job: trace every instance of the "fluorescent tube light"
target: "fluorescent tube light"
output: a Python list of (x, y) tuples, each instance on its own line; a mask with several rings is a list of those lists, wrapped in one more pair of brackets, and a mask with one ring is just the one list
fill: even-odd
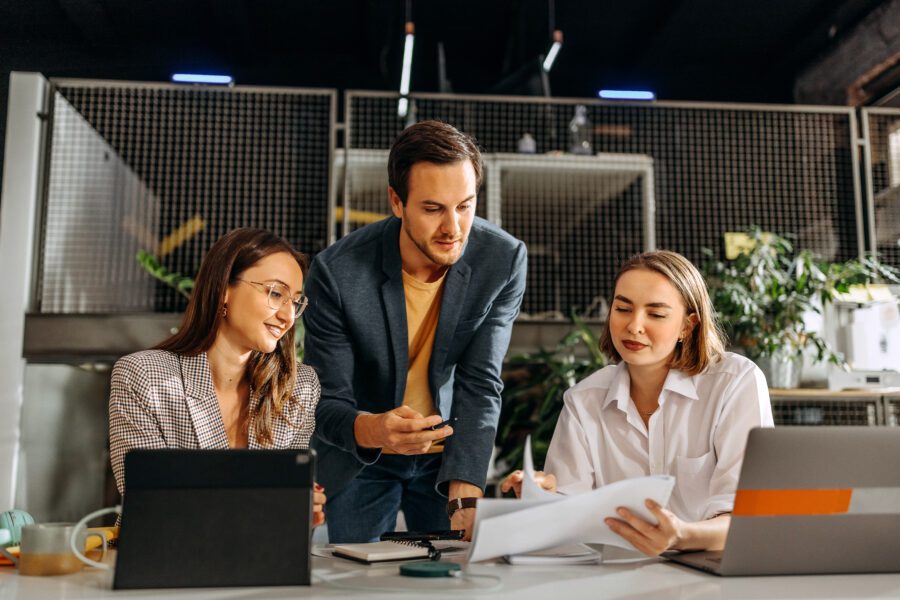
[(400, 90), (400, 94), (407, 95), (409, 92), (412, 60), (413, 54), (414, 42), (413, 23), (407, 23), (407, 30), (405, 42)]
[(600, 90), (598, 94), (600, 98), (607, 99), (630, 100), (655, 100), (655, 94), (649, 91), (631, 90)]
[(545, 72), (549, 72), (562, 46), (562, 32), (559, 30), (555, 30), (553, 36), (554, 41), (545, 58), (542, 67)]
[(406, 23), (406, 33), (404, 49), (402, 69), (400, 89), (401, 98), (398, 104), (398, 116), (405, 117), (408, 109), (408, 101), (406, 97), (409, 93), (411, 74), (411, 68), (414, 44), (414, 25), (411, 21)]
[(171, 79), (173, 82), (184, 83), (197, 83), (214, 84), (227, 85), (233, 83), (233, 77), (226, 75), (192, 74), (187, 73), (177, 73), (172, 75)]

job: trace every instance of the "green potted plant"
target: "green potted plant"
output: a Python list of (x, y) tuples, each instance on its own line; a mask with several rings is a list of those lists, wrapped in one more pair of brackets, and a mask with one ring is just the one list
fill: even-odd
[(497, 437), (498, 454), (496, 458), (498, 470), (504, 472), (521, 466), (525, 438), (531, 434), (535, 465), (541, 469), (563, 404), (563, 393), (579, 381), (607, 364), (607, 358), (599, 351), (599, 341), (594, 331), (576, 315), (572, 315), (573, 328), (553, 349), (515, 355), (508, 360), (504, 368), (505, 385), (502, 394), (502, 407)]
[(899, 282), (897, 269), (881, 264), (872, 256), (843, 263), (829, 263), (819, 260), (809, 250), (796, 250), (788, 238), (753, 227), (746, 232), (747, 243), (734, 259), (726, 261), (714, 260), (712, 250), (704, 249), (704, 253), (711, 258), (704, 268), (713, 304), (732, 344), (740, 348), (764, 370), (771, 387), (798, 387), (803, 352), (810, 348), (817, 361), (825, 361), (846, 368), (844, 358), (818, 333), (808, 329), (805, 316), (809, 313), (822, 313), (825, 306), (853, 285), (880, 281)]

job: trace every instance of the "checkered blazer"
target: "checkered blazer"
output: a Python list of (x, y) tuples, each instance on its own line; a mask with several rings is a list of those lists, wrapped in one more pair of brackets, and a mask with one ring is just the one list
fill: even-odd
[[(111, 462), (119, 492), (124, 493), (124, 456), (132, 448), (227, 449), (228, 443), (206, 355), (184, 356), (161, 350), (147, 350), (128, 355), (118, 360), (112, 371), (109, 407), (109, 425)], [(274, 421), (271, 449), (308, 448), (315, 425), (315, 410), (320, 394), (319, 380), (313, 368), (300, 364), (291, 400), (283, 407), (283, 415)], [(249, 432), (249, 448), (262, 448), (251, 420)], [(250, 414), (254, 414), (261, 398), (251, 389)]]

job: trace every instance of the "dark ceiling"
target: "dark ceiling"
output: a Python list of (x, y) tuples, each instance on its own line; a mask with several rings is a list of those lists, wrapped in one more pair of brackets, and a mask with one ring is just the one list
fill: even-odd
[[(593, 0), (410, 0), (417, 35), (412, 82), (412, 91), (438, 91), (438, 42), (444, 45), (447, 75), (456, 93), (489, 93), (497, 90), (497, 84), (524, 64), (531, 64), (550, 46), (550, 6), (554, 5), (555, 26), (564, 32), (565, 44), (549, 77), (553, 96), (592, 97), (599, 88), (640, 88), (654, 90), (660, 99), (730, 101), (792, 102), (792, 85), (800, 70), (831, 47), (839, 37), (882, 2), (871, 0), (632, 0), (625, 2)], [(55, 76), (165, 81), (177, 71), (206, 71), (231, 73), (239, 84), (308, 86), (347, 89), (398, 89), (406, 2), (400, 0), (4, 0), (0, 4), (0, 62), (4, 105), (7, 73), (12, 70), (34, 70)]]

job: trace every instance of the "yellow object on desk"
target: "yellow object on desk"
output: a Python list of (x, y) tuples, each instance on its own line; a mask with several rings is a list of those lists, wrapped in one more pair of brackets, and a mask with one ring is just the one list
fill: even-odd
[[(86, 531), (90, 533), (96, 533), (105, 532), (108, 543), (112, 542), (118, 538), (119, 530), (119, 526), (113, 526), (109, 527), (97, 527), (87, 528)], [(100, 547), (101, 543), (100, 539), (96, 536), (91, 536), (86, 539), (84, 553)], [(20, 556), (20, 550), (19, 546), (10, 546), (6, 548), (7, 552), (16, 557)], [(11, 566), (14, 564), (7, 558), (0, 554), (0, 566)]]

